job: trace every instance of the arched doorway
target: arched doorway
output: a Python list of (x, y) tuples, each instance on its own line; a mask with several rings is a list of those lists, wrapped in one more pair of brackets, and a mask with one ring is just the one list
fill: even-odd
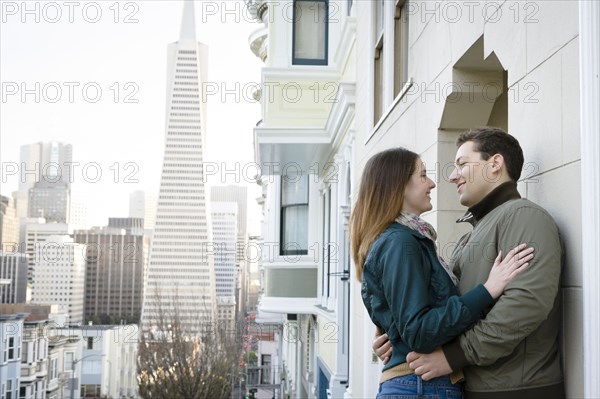
[(448, 179), (452, 171), (456, 152), (455, 141), (460, 133), (473, 127), (482, 126), (496, 126), (507, 130), (508, 122), (508, 100), (507, 73), (494, 52), (484, 59), (484, 39), (482, 35), (459, 59), (453, 67), (452, 80), (442, 90), (446, 94), (444, 107), (438, 130), (437, 155), (438, 163), (437, 168), (437, 220), (438, 238), (443, 257), (448, 258), (452, 252), (454, 240), (470, 229), (468, 225), (454, 223), (466, 211), (460, 204), (453, 184), (448, 183)]

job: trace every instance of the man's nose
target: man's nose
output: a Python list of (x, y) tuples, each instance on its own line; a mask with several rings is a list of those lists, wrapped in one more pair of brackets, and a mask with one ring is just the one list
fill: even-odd
[(449, 177), (449, 181), (454, 183), (455, 182), (457, 181), (459, 175), (457, 167), (454, 167), (452, 172)]

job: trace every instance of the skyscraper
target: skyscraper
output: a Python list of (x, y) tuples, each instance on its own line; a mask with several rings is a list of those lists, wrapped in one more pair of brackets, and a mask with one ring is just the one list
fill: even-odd
[(75, 243), (69, 235), (55, 235), (49, 237), (43, 246), (37, 246), (35, 257), (40, 260), (36, 264), (32, 284), (32, 302), (39, 304), (58, 304), (61, 310), (69, 315), (69, 323), (82, 323), (84, 319), (84, 295), (85, 261), (83, 254), (84, 245)]
[(214, 245), (213, 245), (216, 287), (217, 305), (219, 323), (230, 323), (228, 329), (230, 332), (234, 325), (236, 314), (236, 290), (237, 280), (236, 251), (237, 229), (237, 203), (233, 202), (217, 202), (211, 201), (211, 209)]
[[(19, 227), (16, 209), (13, 198), (11, 197), (0, 196), (0, 244), (6, 244), (12, 246), (18, 246), (19, 242)], [(10, 250), (3, 245), (0, 250)]]
[(21, 162), (20, 169), (19, 190), (13, 194), (17, 201), (17, 218), (30, 217), (36, 218), (43, 217), (47, 222), (70, 223), (71, 197), (71, 186), (74, 180), (73, 172), (77, 165), (73, 164), (72, 155), (72, 145), (53, 141), (35, 143), (21, 146), (20, 157)]
[(233, 202), (237, 203), (237, 236), (236, 249), (237, 253), (235, 259), (236, 272), (235, 276), (236, 280), (235, 303), (237, 316), (241, 320), (245, 315), (247, 308), (246, 298), (247, 296), (247, 288), (246, 283), (248, 276), (248, 255), (247, 212), (247, 202), (248, 192), (247, 187), (234, 185), (229, 185), (225, 186), (211, 186), (211, 202)]
[(129, 218), (144, 218), (144, 228), (146, 229), (153, 230), (155, 225), (157, 199), (156, 195), (150, 195), (143, 191), (139, 190), (130, 193), (129, 198)]
[(211, 186), (211, 201), (224, 202), (237, 202), (237, 217), (238, 243), (247, 240), (247, 206), (248, 188), (243, 186), (233, 185), (229, 185), (225, 186)]
[(33, 218), (43, 217), (47, 223), (55, 222), (58, 223), (70, 223), (71, 194), (67, 183), (61, 181), (53, 182), (44, 179), (39, 182), (35, 183), (33, 187), (29, 189), (28, 208), (28, 217)]
[(27, 259), (25, 254), (21, 253), (7, 253), (0, 250), (0, 303), (23, 303), (26, 301), (27, 286)]
[(61, 236), (70, 234), (70, 230), (69, 225), (62, 223), (45, 223), (45, 219), (41, 218), (35, 219), (29, 218), (24, 225), (24, 239), (21, 245), (28, 257), (28, 280), (32, 283), (37, 267), (41, 261), (42, 251), (45, 246), (49, 247), (58, 245), (49, 239), (53, 236)]
[(185, 4), (179, 41), (168, 46), (167, 98), (165, 146), (153, 241), (151, 247), (150, 260), (142, 316), (142, 329), (147, 330), (156, 330), (160, 321), (159, 307), (168, 312), (176, 309), (184, 332), (193, 335), (198, 335), (207, 324), (213, 322), (216, 314), (214, 265), (212, 253), (209, 249), (212, 242), (212, 231), (208, 206), (209, 196), (203, 177), (203, 154), (205, 139), (206, 106), (201, 100), (203, 85), (206, 80), (207, 46), (196, 41), (194, 10), (193, 2), (188, 0)]
[(33, 188), (34, 184), (41, 181), (46, 180), (50, 182), (65, 182), (69, 188), (73, 180), (72, 172), (75, 165), (72, 164), (72, 145), (59, 142), (40, 142), (27, 145), (22, 145), (20, 154), (21, 164), (21, 176), (19, 186), (19, 191), (26, 191)]
[(235, 281), (236, 257), (237, 221), (237, 204), (234, 202), (217, 202), (211, 201), (211, 209), (213, 233), (215, 261), (216, 295), (220, 297), (223, 296), (235, 296), (235, 291), (236, 279)]
[(85, 281), (85, 320), (91, 320), (97, 317), (103, 324), (125, 320), (129, 323), (138, 323), (140, 315), (143, 297), (143, 283), (148, 255), (149, 237), (144, 235), (143, 218), (109, 218), (109, 226), (100, 228), (96, 227), (88, 230), (75, 230), (74, 235), (75, 242), (85, 245), (86, 250), (85, 257), (86, 270)]

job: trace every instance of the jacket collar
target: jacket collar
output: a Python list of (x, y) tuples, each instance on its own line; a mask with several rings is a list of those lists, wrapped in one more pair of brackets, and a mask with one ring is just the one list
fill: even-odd
[(498, 186), (487, 195), (478, 203), (469, 208), (465, 214), (455, 222), (458, 222), (456, 223), (467, 222), (474, 226), (490, 212), (499, 206), (510, 200), (522, 198), (517, 190), (517, 184), (513, 181), (509, 181)]

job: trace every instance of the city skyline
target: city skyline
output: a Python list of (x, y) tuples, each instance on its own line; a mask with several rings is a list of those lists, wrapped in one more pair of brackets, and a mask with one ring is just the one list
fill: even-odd
[[(0, 160), (3, 166), (0, 192), (7, 196), (18, 189), (19, 178), (9, 173), (11, 164), (19, 165), (19, 146), (39, 142), (59, 141), (73, 145), (74, 176), (73, 195), (88, 204), (88, 226), (103, 225), (110, 216), (128, 217), (128, 196), (133, 191), (142, 190), (150, 194), (158, 194), (165, 120), (164, 113), (166, 64), (165, 59), (167, 44), (177, 41), (182, 2), (146, 1), (114, 4), (85, 2), (73, 10), (71, 24), (67, 9), (59, 2), (63, 18), (53, 23), (49, 2), (36, 3), (39, 11), (32, 5), (28, 13), (16, 2), (17, 11), (3, 4), (3, 22), (1, 26), (1, 69), (2, 93), (0, 135)], [(246, 38), (257, 27), (250, 22), (242, 2), (213, 3), (196, 1), (196, 27), (198, 40), (209, 45), (208, 85), (212, 94), (206, 96), (208, 109), (206, 162), (211, 164), (213, 172), (207, 182), (212, 185), (239, 184), (251, 187), (254, 173), (241, 173), (242, 166), (253, 163), (252, 127), (260, 118), (260, 108), (250, 97), (251, 90), (260, 80), (260, 60), (247, 50)], [(101, 16), (95, 23), (92, 13), (95, 4), (99, 4)], [(93, 91), (99, 87), (102, 93), (98, 101), (93, 103)], [(58, 90), (63, 95), (56, 101)]]

